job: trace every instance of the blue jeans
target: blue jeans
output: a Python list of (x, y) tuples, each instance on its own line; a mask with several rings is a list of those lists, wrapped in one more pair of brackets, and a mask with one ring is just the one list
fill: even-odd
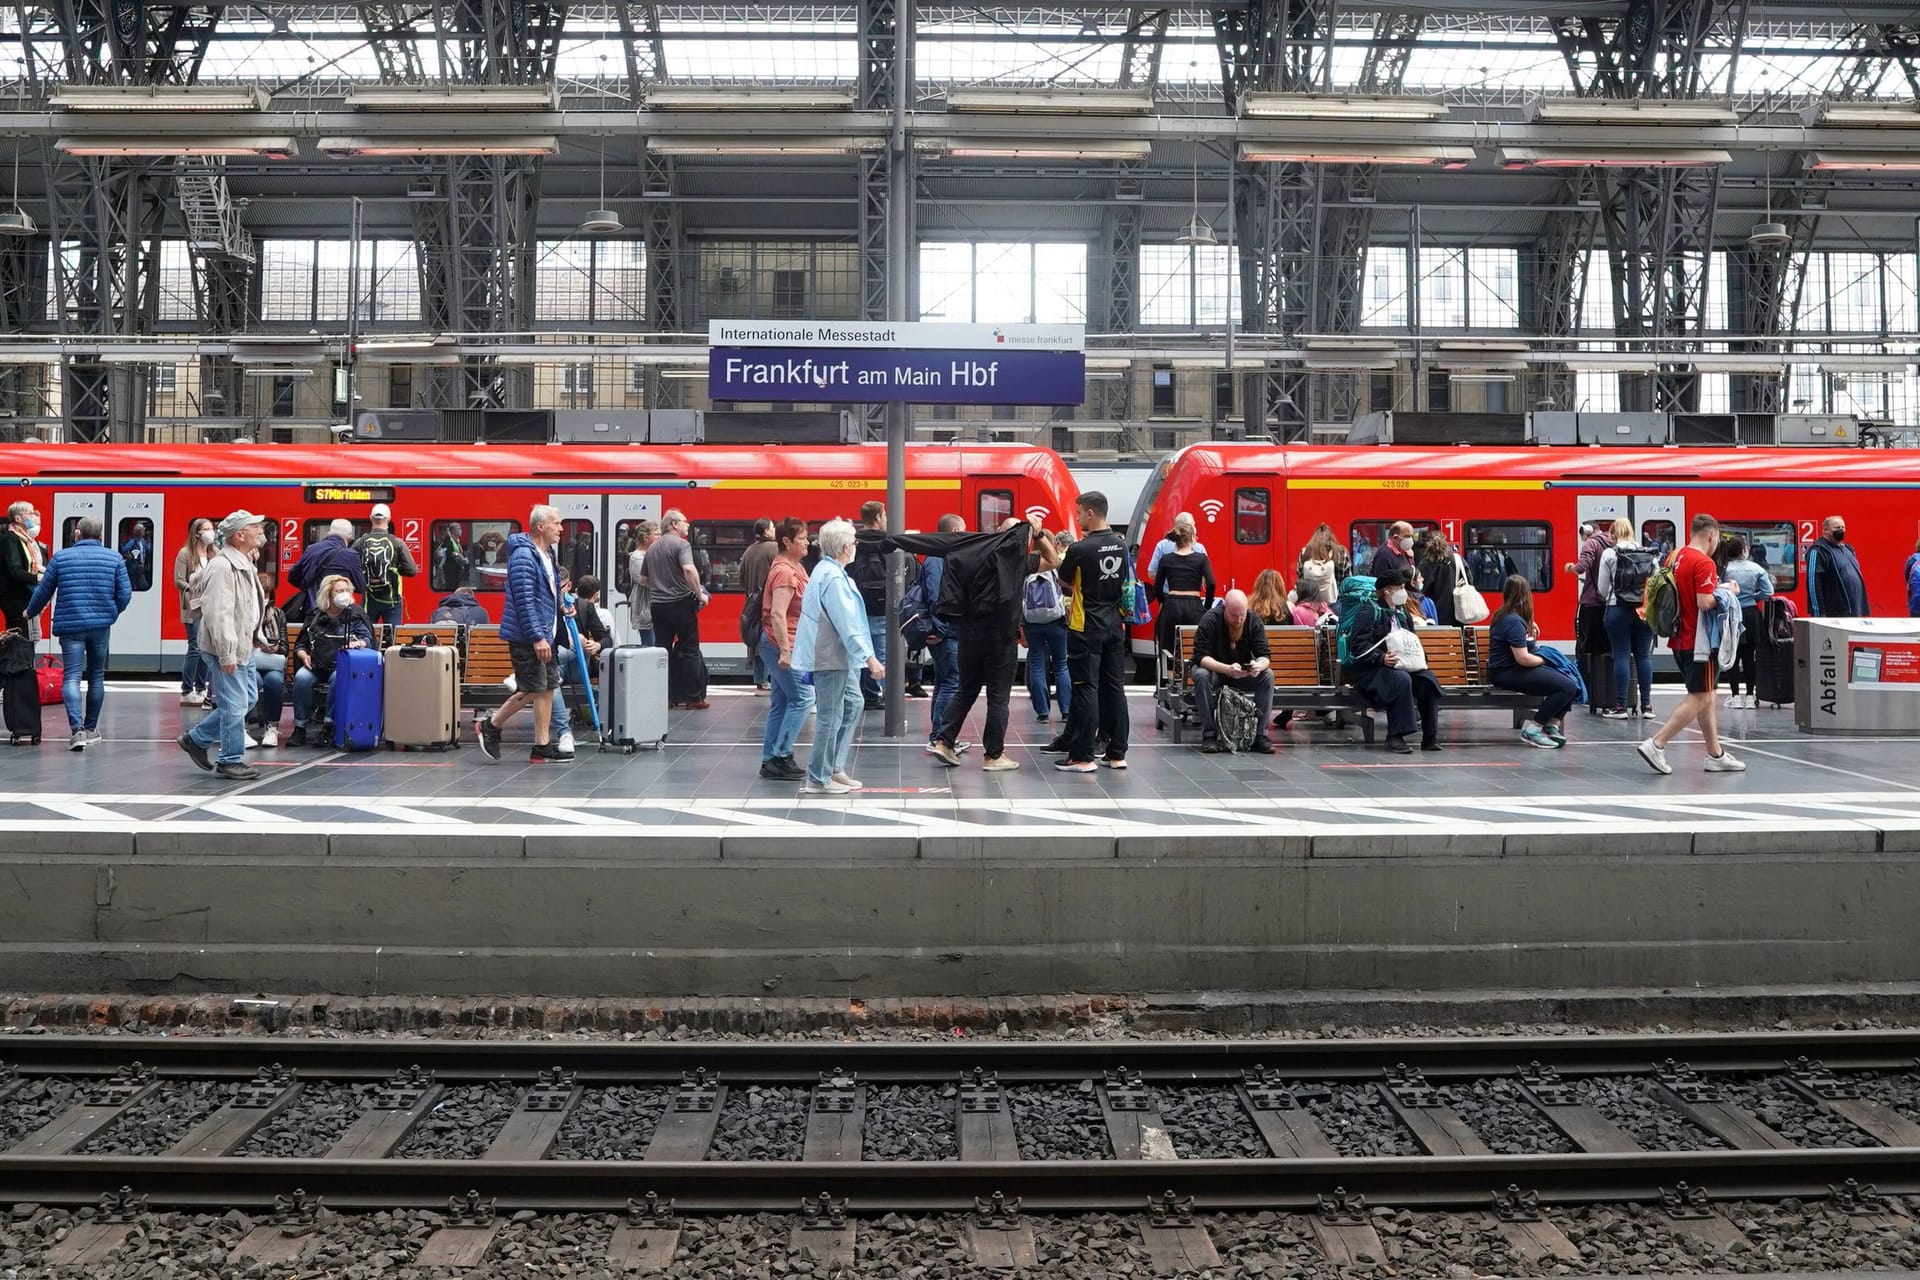
[[(110, 632), (108, 628), (98, 628), (59, 636), (63, 665), (63, 701), (71, 730), (95, 730), (97, 726), (106, 691), (105, 675), (108, 658)], [(87, 686), (83, 707), (80, 687), (83, 667)]]
[[(769, 683), (771, 665), (763, 657), (761, 645), (755, 645), (749, 655), (753, 682), (756, 686)], [(765, 644), (763, 635), (761, 644)]]
[(555, 688), (553, 692), (549, 721), (550, 733), (550, 741), (557, 743), (562, 735), (571, 731), (572, 724), (571, 717), (560, 688)]
[(834, 773), (846, 771), (854, 734), (860, 722), (864, 708), (862, 694), (849, 669), (816, 670), (813, 676), (817, 715), (814, 743), (807, 768), (809, 783), (823, 787)]
[[(307, 725), (313, 708), (314, 690), (320, 679), (312, 667), (301, 667), (293, 677), (292, 688), (293, 725), (297, 730)], [(326, 683), (326, 719), (332, 720), (334, 705), (334, 683), (330, 678)]]
[(383, 625), (398, 626), (403, 622), (403, 602), (396, 602), (389, 606), (377, 606), (369, 602), (365, 608), (372, 625), (377, 626)]
[[(1047, 623), (1023, 623), (1028, 651), (1028, 687), (1036, 717), (1045, 718), (1049, 715), (1049, 689), (1050, 683), (1055, 691), (1054, 698), (1063, 718), (1069, 714), (1071, 703), (1071, 682), (1067, 668), (1067, 628), (1064, 620)], [(1053, 670), (1049, 681), (1049, 665)]]
[(755, 657), (765, 668), (771, 687), (768, 716), (763, 736), (763, 761), (791, 755), (807, 716), (814, 706), (815, 686), (799, 684), (796, 672), (780, 666), (778, 648), (763, 633)]
[(635, 636), (635, 644), (644, 647), (655, 647), (655, 632), (650, 626), (636, 629)]
[(204, 749), (218, 748), (217, 762), (221, 764), (244, 764), (246, 744), (245, 721), (258, 696), (259, 674), (251, 662), (243, 663), (231, 674), (223, 671), (212, 654), (203, 654), (203, 659), (211, 673), (211, 683), (217, 706), (214, 712), (202, 718), (185, 736)]
[(254, 665), (259, 674), (259, 693), (250, 719), (257, 727), (277, 727), (287, 700), (287, 690), (285, 670), (288, 661), (284, 656), (262, 653), (257, 653), (254, 659)]
[(927, 645), (935, 673), (935, 686), (930, 703), (930, 723), (928, 741), (933, 742), (951, 701), (957, 694), (959, 682), (958, 647), (957, 635), (932, 638)]
[(199, 621), (195, 620), (184, 624), (187, 642), (187, 653), (181, 672), (181, 694), (185, 695), (197, 691), (204, 691), (208, 688), (212, 665), (203, 653), (197, 647)]
[[(869, 616), (867, 620), (870, 640), (876, 659), (884, 666), (887, 661), (887, 626), (885, 616), (875, 617)], [(862, 666), (859, 675), (859, 689), (866, 701), (877, 701), (884, 695), (884, 684), (876, 679)]]
[(1634, 708), (1629, 672), (1630, 661), (1638, 676), (1640, 691), (1639, 707), (1651, 706), (1652, 661), (1651, 656), (1654, 636), (1650, 627), (1631, 605), (1614, 604), (1607, 607), (1604, 620), (1611, 646), (1618, 706), (1624, 709)]

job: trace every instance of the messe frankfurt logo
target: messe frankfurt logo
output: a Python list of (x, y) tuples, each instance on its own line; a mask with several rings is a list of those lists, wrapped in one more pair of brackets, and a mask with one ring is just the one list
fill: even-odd
[(1004, 330), (996, 327), (993, 330), (994, 341), (998, 344), (1004, 344), (1006, 340)]

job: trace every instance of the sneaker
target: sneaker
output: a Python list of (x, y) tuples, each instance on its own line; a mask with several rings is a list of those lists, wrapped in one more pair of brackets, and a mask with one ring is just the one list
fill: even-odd
[(1389, 735), (1385, 740), (1385, 750), (1392, 754), (1409, 755), (1413, 753), (1413, 747), (1406, 742), (1404, 736)]
[(286, 742), (286, 746), (290, 748), (306, 748), (309, 744), (309, 735), (306, 727), (302, 725), (292, 730)]
[(87, 730), (83, 728), (75, 728), (70, 731), (69, 745), (68, 749), (72, 752), (82, 752), (89, 743), (89, 735)]
[(1520, 734), (1521, 740), (1536, 748), (1547, 749), (1554, 749), (1557, 745), (1551, 737), (1538, 725), (1529, 721), (1522, 729)]
[(1270, 755), (1275, 754), (1275, 748), (1271, 741), (1260, 739), (1255, 741), (1249, 749), (1252, 754)]
[(257, 770), (243, 763), (221, 763), (214, 769), (215, 775), (225, 780), (248, 781), (257, 779), (261, 776)]
[(1542, 726), (1544, 732), (1553, 742), (1556, 748), (1564, 747), (1567, 741), (1567, 737), (1562, 726), (1557, 724)]
[(1665, 751), (1651, 737), (1638, 744), (1636, 749), (1643, 760), (1657, 773), (1664, 775), (1670, 775), (1674, 772), (1667, 760)]
[(1009, 771), (1016, 770), (1020, 767), (1019, 762), (1004, 755), (994, 757), (988, 757), (983, 760), (982, 771)]
[(1423, 737), (1419, 747), (1422, 752), (1437, 753), (1444, 750), (1442, 744), (1435, 738)]
[(1655, 718), (1655, 713), (1650, 704), (1642, 707), (1639, 714), (1641, 719), (1646, 720), (1651, 720)]
[(498, 763), (501, 759), (501, 730), (493, 724), (489, 718), (477, 716), (475, 725), (477, 742), (484, 758), (490, 763)]
[(529, 755), (529, 762), (536, 764), (570, 762), (575, 758), (571, 752), (563, 752), (556, 744), (551, 743), (532, 746)]
[(769, 758), (762, 761), (759, 770), (759, 777), (764, 780), (777, 781), (784, 781), (791, 780), (779, 758)]
[(770, 692), (770, 685), (764, 684), (755, 684), (753, 691), (753, 695), (757, 697), (768, 696)]
[(1065, 754), (1070, 752), (1070, 743), (1066, 734), (1062, 733), (1050, 740), (1042, 750), (1048, 754)]
[(916, 683), (911, 683), (906, 686), (904, 693), (906, 697), (912, 699), (925, 699), (928, 695), (923, 685)]
[(1633, 713), (1623, 707), (1604, 709), (1599, 713), (1602, 718), (1617, 720), (1631, 718)]
[(576, 744), (573, 733), (569, 730), (562, 733), (557, 744), (559, 751), (565, 755), (571, 756), (575, 754)]
[(1707, 756), (1705, 760), (1705, 770), (1709, 772), (1741, 772), (1746, 770), (1746, 765), (1723, 748), (1722, 753), (1718, 756)]
[(243, 750), (258, 750), (261, 746), (260, 735), (253, 726), (246, 726), (243, 732)]
[(799, 766), (791, 754), (776, 758), (776, 764), (781, 770), (786, 780), (799, 780), (807, 777), (805, 768)]
[(852, 789), (839, 782), (830, 779), (826, 783), (820, 784), (809, 781), (801, 789), (801, 795), (842, 795), (849, 794)]
[(197, 707), (203, 705), (206, 700), (203, 693), (197, 690), (182, 695), (179, 700), (179, 705), (185, 707)]
[(844, 771), (841, 771), (831, 775), (831, 780), (840, 784), (850, 791), (856, 791), (864, 788), (864, 783)]
[(195, 765), (203, 771), (214, 772), (214, 765), (207, 749), (194, 742), (189, 735), (182, 735), (175, 741), (178, 746), (189, 755)]
[(958, 753), (963, 755), (972, 747), (973, 743), (962, 740), (954, 742), (953, 749)]
[(1223, 754), (1226, 748), (1216, 739), (1203, 739), (1199, 749), (1204, 754)]
[(1055, 767), (1057, 771), (1087, 774), (1096, 772), (1097, 767), (1093, 761), (1075, 761), (1070, 758), (1055, 763)]
[(880, 710), (884, 710), (885, 704), (883, 700), (875, 699), (866, 699), (864, 703), (864, 709), (868, 711)]
[(689, 710), (702, 711), (709, 709), (711, 704), (707, 698), (701, 697), (687, 702), (683, 704), (685, 709)]
[(948, 767), (957, 767), (961, 762), (960, 753), (952, 746), (941, 740), (937, 740), (929, 746), (929, 752)]
[(279, 738), (277, 726), (269, 725), (264, 728), (259, 745), (266, 749), (276, 749), (279, 745)]
[(1111, 769), (1124, 771), (1128, 766), (1124, 757), (1101, 756), (1097, 762), (1099, 766)]

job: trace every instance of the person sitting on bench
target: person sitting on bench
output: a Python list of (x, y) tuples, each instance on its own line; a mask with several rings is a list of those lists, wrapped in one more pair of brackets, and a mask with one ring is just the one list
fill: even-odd
[[(334, 677), (339, 651), (373, 647), (370, 619), (356, 603), (353, 585), (344, 575), (330, 575), (320, 583), (319, 604), (304, 625), (293, 652), (294, 671), (291, 683), (294, 727), (287, 746), (306, 747), (318, 729), (332, 717)], [(325, 689), (326, 702), (318, 702), (315, 691)]]
[(1256, 734), (1248, 750), (1258, 754), (1273, 754), (1274, 748), (1267, 734), (1274, 689), (1269, 647), (1263, 622), (1251, 613), (1246, 593), (1234, 589), (1223, 597), (1220, 607), (1206, 611), (1197, 625), (1193, 645), (1193, 679), (1196, 708), (1202, 731), (1201, 751), (1219, 754), (1223, 749), (1217, 725), (1215, 703), (1221, 688), (1235, 689), (1254, 698)]
[(1388, 719), (1385, 749), (1398, 754), (1412, 754), (1405, 738), (1415, 727), (1417, 713), (1422, 735), (1421, 750), (1439, 752), (1438, 713), (1441, 689), (1431, 671), (1406, 671), (1387, 639), (1395, 629), (1412, 632), (1415, 624), (1406, 606), (1410, 576), (1405, 570), (1389, 569), (1376, 576), (1376, 595), (1353, 606), (1354, 619), (1342, 619), (1350, 660), (1347, 666), (1348, 680), (1369, 706), (1384, 712)]

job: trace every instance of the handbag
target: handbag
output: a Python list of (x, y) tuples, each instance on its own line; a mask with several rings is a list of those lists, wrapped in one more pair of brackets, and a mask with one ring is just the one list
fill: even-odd
[(1490, 617), (1491, 612), (1482, 594), (1469, 579), (1464, 563), (1456, 553), (1455, 558), (1456, 582), (1453, 589), (1453, 601), (1456, 620), (1460, 625), (1473, 625), (1484, 621)]
[(1413, 631), (1398, 628), (1388, 633), (1385, 640), (1385, 648), (1396, 657), (1399, 668), (1410, 673), (1428, 670), (1428, 665), (1423, 645)]
[(0, 676), (17, 676), (33, 670), (36, 662), (33, 644), (20, 629), (11, 629), (0, 635)]
[(58, 704), (63, 701), (64, 672), (61, 660), (50, 655), (38, 659), (35, 671), (39, 703), (43, 706)]

